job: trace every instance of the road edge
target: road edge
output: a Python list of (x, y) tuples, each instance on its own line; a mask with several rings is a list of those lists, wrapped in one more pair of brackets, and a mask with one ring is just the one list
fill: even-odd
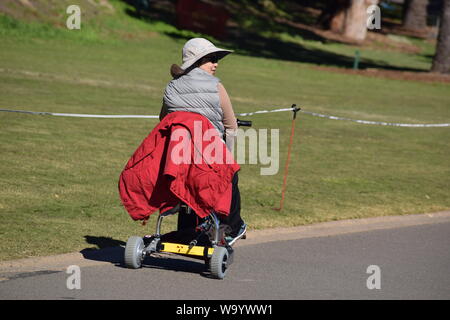
[[(277, 241), (285, 241), (306, 238), (323, 237), (385, 229), (400, 228), (428, 224), (445, 223), (450, 222), (450, 211), (440, 211), (435, 213), (377, 217), (332, 221), (294, 227), (265, 229), (249, 231), (246, 240), (241, 240), (236, 243), (236, 248), (270, 242)], [(32, 273), (42, 271), (65, 271), (69, 265), (75, 265), (82, 267), (117, 263), (117, 257), (113, 260), (105, 258), (109, 255), (117, 255), (117, 248), (112, 247), (99, 250), (94, 250), (96, 259), (92, 259), (93, 255), (86, 257), (82, 252), (76, 252), (50, 256), (38, 257), (34, 257), (0, 262), (0, 281), (9, 280), (8, 275), (20, 273)]]

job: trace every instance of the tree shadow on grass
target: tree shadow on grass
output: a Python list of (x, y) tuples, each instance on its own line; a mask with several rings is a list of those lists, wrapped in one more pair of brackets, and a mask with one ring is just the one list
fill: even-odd
[[(284, 41), (272, 38), (265, 38), (255, 34), (248, 34), (245, 36), (226, 41), (227, 47), (235, 49), (236, 53), (253, 57), (265, 58), (296, 62), (316, 64), (317, 65), (344, 68), (349, 69), (353, 68), (354, 62), (354, 57), (352, 57), (314, 48), (308, 48), (299, 44)], [(419, 68), (399, 67), (387, 64), (383, 61), (379, 61), (365, 58), (361, 58), (359, 62), (359, 69), (366, 69), (370, 68), (397, 71), (423, 72), (427, 70), (417, 69)], [(181, 38), (187, 40), (190, 38), (174, 33), (165, 33), (174, 38)]]
[[(354, 61), (354, 57), (343, 55), (320, 49), (308, 47), (301, 44), (263, 35), (243, 28), (238, 26), (228, 28), (228, 37), (222, 41), (214, 40), (217, 45), (232, 48), (238, 53), (243, 55), (297, 62), (309, 63), (318, 65), (345, 68), (353, 68)], [(264, 30), (283, 32), (291, 36), (299, 36), (305, 40), (309, 40), (324, 43), (332, 43), (337, 41), (327, 39), (318, 34), (313, 32), (306, 25), (304, 28), (287, 24), (282, 24), (269, 20), (265, 20)], [(135, 10), (127, 8), (126, 13), (133, 18), (152, 23), (159, 21), (176, 26), (176, 21), (175, 12), (157, 7), (151, 7), (147, 10), (139, 13)], [(369, 59), (362, 57), (359, 63), (359, 69), (365, 69), (369, 68), (382, 69), (396, 71), (405, 71), (424, 72), (424, 70), (415, 68), (401, 67), (390, 65), (383, 61)], [(165, 34), (175, 39), (189, 40), (192, 35), (181, 30), (179, 31), (166, 31)], [(121, 0), (132, 5), (135, 0)]]

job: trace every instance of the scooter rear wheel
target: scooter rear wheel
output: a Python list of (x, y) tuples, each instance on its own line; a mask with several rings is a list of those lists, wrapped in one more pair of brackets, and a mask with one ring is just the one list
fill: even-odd
[(137, 236), (131, 236), (128, 240), (126, 245), (124, 259), (125, 265), (127, 268), (136, 269), (141, 268), (143, 259), (144, 242), (142, 238)]

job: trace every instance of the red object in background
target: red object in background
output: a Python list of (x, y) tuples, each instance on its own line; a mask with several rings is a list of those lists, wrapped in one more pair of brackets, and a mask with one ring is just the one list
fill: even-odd
[(210, 35), (220, 39), (226, 38), (226, 23), (229, 18), (229, 14), (225, 8), (213, 5), (197, 0), (178, 0), (176, 8), (177, 20), (177, 24), (179, 28), (186, 29)]

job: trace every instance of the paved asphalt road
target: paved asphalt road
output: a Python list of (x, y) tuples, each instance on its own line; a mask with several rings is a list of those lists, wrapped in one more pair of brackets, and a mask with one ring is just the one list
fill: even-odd
[[(10, 263), (10, 269), (0, 268), (0, 299), (206, 299), (269, 299), (273, 300), (286, 299), (450, 299), (450, 216), (448, 212), (442, 219), (425, 223), (417, 221), (411, 225), (386, 221), (385, 227), (372, 228), (366, 223), (363, 229), (353, 226), (351, 232), (337, 222), (341, 229), (335, 233), (333, 228), (303, 228), (285, 238), (268, 234), (258, 240), (252, 240), (251, 234), (236, 247), (234, 261), (225, 280), (210, 279), (202, 261), (176, 256), (149, 257), (145, 261), (145, 266), (138, 270), (125, 269), (122, 264), (123, 246), (100, 250), (85, 251), (79, 264), (81, 268), (81, 289), (68, 290), (66, 268), (53, 269), (50, 264), (26, 272)], [(368, 289), (366, 280), (376, 274), (366, 272), (368, 267), (374, 265), (379, 268), (380, 289)], [(303, 236), (297, 234), (302, 230)]]

